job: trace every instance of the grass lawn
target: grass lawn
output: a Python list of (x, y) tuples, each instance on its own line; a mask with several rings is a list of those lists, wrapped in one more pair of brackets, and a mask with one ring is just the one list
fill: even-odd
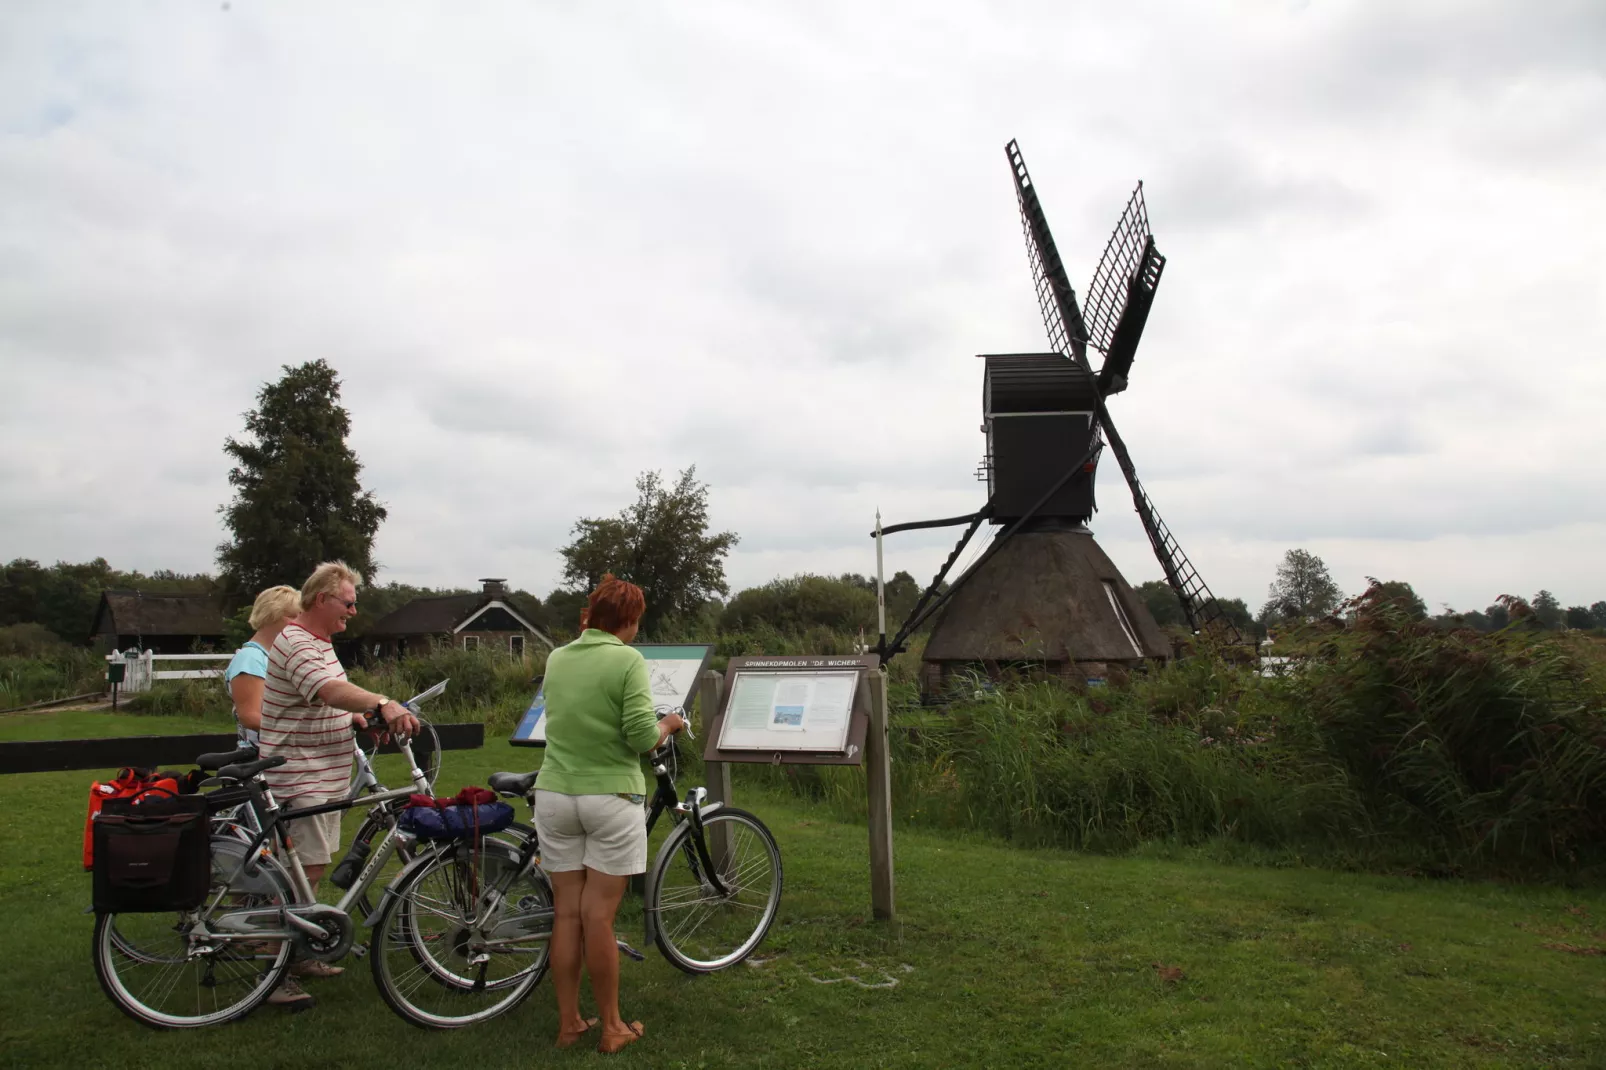
[[(651, 950), (644, 964), (623, 964), (624, 1009), (647, 1023), (648, 1036), (615, 1062), (624, 1067), (1036, 1066), (1583, 1067), (1606, 1065), (1606, 962), (1582, 951), (1606, 944), (1606, 893), (1451, 882), (1016, 849), (977, 838), (899, 829), (896, 845), (900, 924), (869, 921), (866, 833), (790, 799), (752, 795), (739, 801), (768, 821), (782, 845), (787, 882), (781, 917), (756, 960), (714, 977), (684, 977)], [(383, 1007), (363, 960), (349, 959), (343, 978), (308, 983), (320, 1006), (299, 1016), (263, 1007), (243, 1023), (204, 1032), (155, 1033), (126, 1020), (100, 992), (89, 955), (88, 877), (77, 866), (87, 772), (0, 776), (0, 915), (6, 919), (0, 970), (0, 1065), (222, 1066), (229, 1065), (512, 1067), (586, 1064), (590, 1050), (551, 1051), (556, 1016), (545, 984), (518, 1011), (478, 1029), (434, 1034), (409, 1027)], [(482, 782), (490, 771), (531, 768), (538, 754), (496, 742), (478, 751), (447, 752), (441, 789)]]
[(234, 730), (233, 719), (226, 714), (220, 718), (202, 718), (183, 716), (140, 715), (105, 711), (72, 710), (0, 714), (0, 741), (101, 738), (122, 736), (230, 733)]

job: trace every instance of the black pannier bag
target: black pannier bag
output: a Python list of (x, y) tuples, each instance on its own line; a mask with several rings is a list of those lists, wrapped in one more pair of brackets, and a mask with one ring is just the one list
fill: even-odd
[(202, 796), (147, 793), (138, 800), (107, 799), (93, 822), (93, 906), (97, 913), (165, 912), (194, 909), (205, 902), (211, 885), (210, 836), (207, 800)]

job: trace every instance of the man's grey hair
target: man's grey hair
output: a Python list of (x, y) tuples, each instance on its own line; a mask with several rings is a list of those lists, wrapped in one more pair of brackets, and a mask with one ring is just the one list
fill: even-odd
[(300, 592), (302, 611), (309, 611), (313, 608), (318, 594), (327, 593), (332, 597), (337, 596), (341, 585), (349, 581), (354, 587), (360, 587), (362, 583), (362, 575), (341, 561), (333, 561), (319, 564), (303, 585)]

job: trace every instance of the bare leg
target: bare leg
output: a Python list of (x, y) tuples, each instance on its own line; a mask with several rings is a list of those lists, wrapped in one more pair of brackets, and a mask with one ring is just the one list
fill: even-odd
[(621, 1017), (618, 1004), (619, 956), (614, 929), (616, 913), (629, 881), (629, 877), (608, 875), (587, 868), (581, 906), (581, 922), (583, 930), (586, 965), (604, 1036), (632, 1032)]
[(304, 864), (303, 868), (315, 900), (317, 896), (318, 886), (321, 878), (328, 864)]
[(560, 1034), (583, 1032), (587, 1025), (579, 1012), (579, 993), (582, 958), (582, 897), (587, 884), (587, 870), (581, 870), (551, 873), (555, 913), (550, 949), (550, 969), (558, 1007)]

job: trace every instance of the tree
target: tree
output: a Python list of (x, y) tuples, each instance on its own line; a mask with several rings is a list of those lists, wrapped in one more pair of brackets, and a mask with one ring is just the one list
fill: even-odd
[(1369, 583), (1377, 588), (1373, 599), (1380, 604), (1390, 604), (1402, 611), (1412, 620), (1424, 620), (1427, 616), (1427, 608), (1424, 602), (1409, 583), (1404, 581), (1380, 581), (1373, 577), (1368, 577)]
[(1606, 601), (1598, 601), (1590, 606), (1590, 611), (1595, 627), (1606, 628)]
[(1557, 598), (1551, 592), (1543, 589), (1536, 594), (1531, 604), (1534, 615), (1541, 626), (1546, 629), (1556, 629), (1562, 625), (1564, 612)]
[(1582, 606), (1575, 606), (1567, 608), (1565, 620), (1567, 627), (1573, 629), (1589, 629), (1596, 626), (1596, 621), (1590, 608)]
[(729, 593), (722, 561), (739, 539), (733, 531), (708, 535), (708, 486), (696, 481), (694, 465), (681, 472), (672, 486), (666, 485), (657, 471), (643, 473), (636, 479), (637, 501), (614, 518), (580, 519), (573, 528), (574, 540), (560, 551), (565, 560), (564, 581), (573, 589), (591, 591), (608, 571), (641, 587), (648, 603), (642, 629), (651, 635), (666, 618), (689, 615), (712, 595)]
[(1484, 613), (1489, 625), (1489, 630), (1494, 631), (1503, 629), (1510, 624), (1510, 611), (1504, 603), (1498, 601), (1486, 608)]
[(1268, 597), (1261, 614), (1263, 620), (1311, 620), (1331, 615), (1343, 595), (1319, 557), (1302, 549), (1289, 549), (1277, 569), (1276, 578), (1269, 588)]
[(1257, 624), (1252, 613), (1243, 599), (1217, 599), (1217, 604), (1222, 613), (1246, 640), (1258, 640), (1265, 635)]
[(217, 549), (225, 587), (235, 599), (248, 599), (267, 586), (283, 583), (298, 587), (320, 562), (338, 559), (357, 569), (370, 585), (379, 569), (372, 555), (373, 540), (388, 511), (358, 480), (362, 466), (346, 441), (351, 419), (340, 402), (340, 382), (334, 370), (322, 359), (293, 367), (286, 365), (281, 380), (263, 386), (257, 397), (257, 408), (245, 414), (246, 439), (227, 438), (223, 451), (236, 461), (228, 476), (236, 497), (219, 509), (234, 538)]
[(1172, 626), (1186, 627), (1186, 619), (1180, 602), (1173, 588), (1165, 580), (1150, 580), (1142, 583), (1134, 588), (1134, 592), (1144, 604), (1156, 622), (1162, 627)]

